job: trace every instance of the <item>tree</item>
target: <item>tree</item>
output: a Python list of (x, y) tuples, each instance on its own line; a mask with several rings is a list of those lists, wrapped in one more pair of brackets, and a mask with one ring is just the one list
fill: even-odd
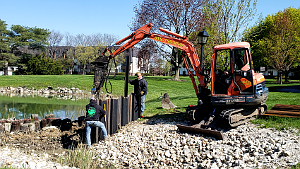
[[(86, 66), (94, 61), (104, 49), (104, 45), (109, 45), (118, 40), (117, 36), (106, 34), (97, 33), (99, 34), (88, 35), (80, 34), (73, 36), (69, 34), (66, 34), (66, 43), (75, 46), (75, 50), (69, 50), (68, 49), (67, 54), (70, 59), (73, 56), (79, 63), (83, 64), (83, 74), (85, 74), (86, 68)], [(116, 59), (117, 64), (120, 60), (119, 56), (114, 58)], [(115, 66), (112, 64), (110, 64), (110, 68), (111, 67)]]
[(86, 65), (89, 64), (95, 60), (98, 56), (98, 54), (93, 52), (95, 51), (94, 50), (92, 46), (85, 46), (77, 45), (79, 46), (75, 47), (75, 59), (80, 63), (83, 65), (83, 73), (85, 76), (86, 72)]
[(52, 57), (55, 61), (56, 59), (56, 51), (57, 53), (56, 49), (62, 41), (64, 37), (63, 34), (62, 34), (58, 31), (52, 30), (50, 34), (47, 39), (48, 45), (49, 43), (48, 47), (48, 51), (51, 58)]
[[(246, 38), (253, 42), (254, 38), (256, 40), (256, 44), (252, 49), (258, 51), (264, 55), (261, 56), (270, 66), (275, 67), (279, 74), (279, 81), (282, 85), (282, 73), (284, 72), (286, 76), (286, 83), (289, 71), (290, 73), (290, 68), (299, 64), (300, 44), (299, 46), (300, 38), (300, 26), (299, 22), (300, 16), (300, 9), (289, 8), (279, 12), (277, 14), (266, 17), (260, 24), (249, 31)], [(252, 31), (256, 30), (263, 30), (256, 34)]]
[(155, 62), (155, 67), (157, 71), (158, 69), (158, 74), (161, 75), (163, 74), (163, 70), (164, 60), (161, 58), (157, 59)]
[(36, 27), (32, 28), (19, 25), (13, 25), (9, 34), (10, 40), (10, 52), (12, 53), (19, 58), (18, 63), (17, 61), (18, 69), (20, 69), (19, 73), (26, 74), (27, 62), (28, 61), (29, 61), (31, 57), (39, 54), (45, 51), (45, 47), (48, 43), (47, 44), (47, 39), (50, 33), (47, 29), (36, 28)]
[(169, 76), (170, 74), (171, 67), (171, 63), (169, 61), (163, 60), (163, 62), (162, 69), (165, 76)]
[(19, 50), (18, 47), (28, 47), (28, 49), (35, 50), (40, 50), (45, 51), (45, 46), (48, 45), (47, 39), (50, 33), (47, 29), (35, 28), (37, 27), (32, 28), (19, 25), (13, 25), (11, 28), (10, 36), (11, 38), (11, 50), (13, 51), (17, 51)]
[(71, 71), (74, 66), (73, 63), (73, 59), (69, 58), (60, 58), (56, 60), (59, 61), (61, 63), (64, 74), (72, 74), (72, 71)]
[(273, 23), (274, 25), (270, 33), (270, 37), (268, 37), (263, 41), (266, 43), (266, 47), (269, 51), (270, 65), (276, 68), (280, 74), (279, 80), (282, 85), (282, 73), (280, 72), (285, 72), (285, 81), (288, 82), (287, 78), (291, 67), (295, 65), (298, 57), (299, 58), (300, 45), (299, 44), (300, 40), (299, 33), (299, 27), (297, 30), (296, 24), (289, 12), (285, 11), (284, 12), (280, 12), (275, 15)]
[[(135, 7), (135, 17), (131, 29), (135, 30), (145, 24), (152, 22), (157, 28), (160, 27), (166, 28), (179, 34), (183, 34), (188, 37), (194, 31), (196, 31), (197, 27), (203, 23), (203, 16), (202, 9), (207, 0), (145, 0)], [(173, 48), (173, 47), (161, 44), (156, 44), (160, 46), (157, 48), (162, 56), (166, 58), (171, 58), (174, 62), (175, 69), (176, 71), (174, 79), (179, 81), (179, 71), (183, 64), (183, 62), (179, 55), (176, 52), (179, 50), (169, 50)], [(167, 49), (166, 50), (166, 46), (171, 48)], [(175, 52), (175, 54), (171, 54), (171, 52)], [(153, 29), (156, 31), (158, 29)]]
[(10, 52), (10, 39), (9, 35), (10, 31), (8, 30), (7, 29), (5, 21), (0, 20), (0, 69), (3, 69), (4, 71), (4, 75), (8, 75), (8, 67), (9, 65), (13, 65), (17, 60), (17, 58), (14, 54)]
[(207, 18), (210, 23), (211, 28), (217, 28), (218, 31), (212, 34), (214, 38), (219, 37), (221, 44), (224, 44), (241, 40), (242, 35), (241, 31), (245, 29), (249, 23), (254, 17), (256, 13), (256, 4), (257, 0), (215, 0), (210, 2), (206, 7), (206, 14)]
[[(190, 35), (190, 41), (196, 41), (198, 32), (204, 30), (209, 33), (209, 37), (207, 43), (203, 48), (203, 62), (204, 68), (209, 69), (211, 62), (211, 57), (213, 53), (212, 47), (217, 45), (224, 44), (232, 42), (240, 41), (242, 38), (242, 31), (247, 28), (247, 27), (256, 14), (256, 0), (210, 0), (205, 6), (203, 12), (204, 17), (204, 22), (198, 25), (198, 30)], [(194, 45), (197, 47), (198, 54), (200, 57), (201, 53), (200, 45)], [(225, 63), (227, 61), (223, 59), (221, 62)]]
[[(138, 68), (142, 69), (140, 70), (146, 70), (146, 72), (149, 68), (148, 66), (150, 61), (154, 56), (157, 53), (156, 48), (154, 42), (150, 40), (145, 40), (144, 43), (141, 44), (141, 48), (139, 49), (137, 54), (138, 62)], [(147, 72), (145, 73), (150, 73), (148, 72)]]

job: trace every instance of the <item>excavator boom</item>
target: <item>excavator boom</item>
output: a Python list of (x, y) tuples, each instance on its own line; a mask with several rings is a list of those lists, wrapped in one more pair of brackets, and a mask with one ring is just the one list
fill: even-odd
[[(104, 56), (106, 52), (108, 52), (110, 56), (110, 58), (112, 58), (126, 50), (126, 49), (131, 48), (139, 42), (144, 39), (147, 38), (175, 47), (181, 50), (184, 54), (184, 56), (187, 56), (197, 77), (199, 85), (202, 87), (206, 87), (207, 86), (204, 79), (204, 76), (201, 69), (200, 64), (199, 58), (195, 49), (194, 45), (190, 42), (188, 41), (186, 37), (181, 35), (162, 28), (159, 28), (159, 30), (167, 34), (172, 35), (170, 36), (154, 33), (149, 32), (153, 26), (152, 23), (150, 23), (143, 26), (128, 36), (115, 43), (114, 45), (119, 45), (125, 42), (127, 42), (126, 43), (117, 48), (113, 53), (110, 49), (111, 48), (107, 47), (102, 54)], [(199, 93), (197, 84), (193, 73), (189, 68), (187, 58), (183, 57), (184, 62), (190, 78), (191, 78), (196, 95), (198, 96)]]

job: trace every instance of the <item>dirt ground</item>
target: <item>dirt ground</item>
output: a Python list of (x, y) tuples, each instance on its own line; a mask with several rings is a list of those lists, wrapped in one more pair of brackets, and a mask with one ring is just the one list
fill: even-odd
[(72, 123), (69, 130), (63, 131), (54, 126), (49, 127), (45, 127), (41, 130), (33, 132), (26, 131), (28, 132), (21, 131), (13, 132), (7, 133), (9, 132), (4, 132), (0, 134), (0, 146), (6, 146), (20, 149), (26, 151), (24, 152), (29, 152), (33, 151), (38, 152), (59, 152), (65, 149), (71, 149), (76, 146), (82, 142), (83, 134), (85, 134), (84, 126), (78, 127), (78, 123)]

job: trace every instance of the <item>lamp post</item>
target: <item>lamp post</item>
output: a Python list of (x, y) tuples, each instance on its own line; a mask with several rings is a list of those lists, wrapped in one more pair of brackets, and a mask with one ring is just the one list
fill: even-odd
[(199, 32), (197, 36), (198, 36), (198, 43), (201, 44), (201, 58), (200, 63), (201, 71), (203, 71), (203, 45), (206, 44), (207, 40), (209, 36), (209, 35), (206, 31), (203, 31)]

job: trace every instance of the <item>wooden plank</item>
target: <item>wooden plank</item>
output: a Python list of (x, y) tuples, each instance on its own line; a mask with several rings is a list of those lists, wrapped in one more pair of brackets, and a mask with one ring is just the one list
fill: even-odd
[(292, 116), (288, 115), (274, 114), (265, 114), (262, 116), (271, 116), (284, 117), (297, 118), (299, 118), (299, 116)]
[(269, 116), (286, 117), (299, 118), (300, 116), (300, 105), (291, 105), (275, 104), (277, 105), (273, 105), (275, 106), (271, 108), (273, 109), (267, 111), (264, 115), (265, 116)]
[(274, 114), (289, 115), (296, 116), (300, 116), (300, 112), (296, 112), (286, 111), (273, 110), (269, 110), (264, 114)]
[(274, 109), (283, 109), (296, 110), (300, 111), (300, 105), (289, 105), (278, 104), (274, 105), (275, 106), (271, 109), (273, 110)]

